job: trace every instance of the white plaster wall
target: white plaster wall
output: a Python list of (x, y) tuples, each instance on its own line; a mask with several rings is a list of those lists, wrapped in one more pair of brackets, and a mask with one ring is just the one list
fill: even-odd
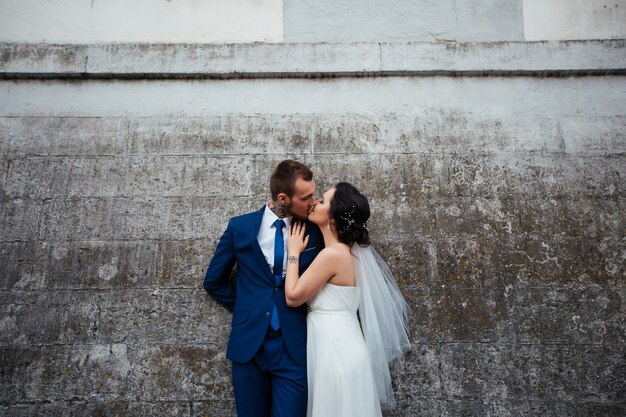
[(0, 42), (85, 43), (235, 43), (258, 42), (379, 42), (454, 41), (465, 42), (626, 38), (626, 0), (469, 0), (461, 2), (454, 0), (400, 0), (391, 2), (364, 0), (357, 3), (342, 0), (307, 2), (292, 0), (73, 0), (0, 0)]
[(626, 88), (625, 77), (536, 78), (518, 77), (435, 77), (346, 78), (323, 80), (289, 79), (166, 81), (92, 81), (85, 83), (43, 81), (5, 81), (0, 83), (0, 117), (35, 116), (121, 117), (198, 117), (231, 114), (255, 115), (264, 114), (361, 114), (365, 115), (394, 114), (414, 115), (449, 111), (480, 116), (496, 116), (504, 119), (524, 117), (530, 112), (534, 114), (585, 115), (585, 117), (601, 117), (623, 115), (626, 111)]
[(0, 42), (90, 43), (131, 42), (149, 43), (274, 42), (282, 42), (282, 0), (159, 0), (18, 0), (0, 0)]
[(531, 41), (542, 40), (604, 39), (626, 38), (626, 0), (524, 0), (524, 29), (525, 39)]
[(314, 2), (297, 0), (284, 0), (284, 38), (286, 42), (417, 42), (446, 41), (472, 42), (491, 41), (523, 41), (522, 0), (395, 0), (391, 1), (369, 0), (352, 1), (344, 0), (319, 0)]

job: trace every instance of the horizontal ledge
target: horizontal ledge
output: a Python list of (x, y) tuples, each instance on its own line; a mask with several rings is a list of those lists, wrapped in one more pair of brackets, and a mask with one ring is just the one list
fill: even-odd
[(418, 77), (432, 77), (436, 76), (457, 77), (486, 77), (490, 76), (509, 77), (530, 77), (557, 78), (591, 76), (607, 76), (626, 75), (626, 69), (614, 69), (604, 70), (586, 69), (584, 70), (552, 70), (530, 71), (505, 71), (493, 70), (471, 71), (407, 71), (353, 72), (318, 72), (314, 73), (306, 72), (264, 73), (139, 73), (0, 73), (0, 80), (101, 80), (223, 80), (260, 79), (325, 79), (348, 78)]
[(274, 79), (286, 78), (317, 79), (330, 78), (464, 76), (474, 77), (497, 76), (523, 76), (552, 77), (626, 75), (626, 39), (613, 40), (470, 43), (383, 43), (307, 44), (118, 44), (66, 45), (0, 43), (0, 79), (60, 79), (75, 80), (95, 79), (148, 80), (179, 79)]

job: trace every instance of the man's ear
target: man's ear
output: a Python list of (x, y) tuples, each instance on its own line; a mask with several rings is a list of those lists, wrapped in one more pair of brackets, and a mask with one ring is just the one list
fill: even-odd
[(280, 204), (286, 204), (288, 201), (289, 200), (286, 193), (279, 193), (277, 197), (277, 202)]

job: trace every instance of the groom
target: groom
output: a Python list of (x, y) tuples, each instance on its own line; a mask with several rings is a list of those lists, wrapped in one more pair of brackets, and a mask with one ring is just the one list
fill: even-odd
[[(276, 167), (270, 178), (271, 200), (257, 211), (232, 218), (218, 244), (205, 276), (204, 287), (212, 298), (233, 312), (231, 333), (226, 355), (232, 362), (232, 380), (238, 417), (292, 417), (305, 416), (307, 404), (306, 341), (306, 304), (295, 309), (286, 305), (284, 286), (286, 263), (286, 242), (289, 228), (295, 220), (305, 221), (309, 242), (300, 259), (300, 275), (304, 272), (323, 247), (323, 240), (320, 230), (306, 220), (310, 209), (317, 204), (312, 171), (308, 167), (297, 161), (285, 160)], [(230, 273), (237, 263), (237, 274), (235, 282), (230, 282)]]

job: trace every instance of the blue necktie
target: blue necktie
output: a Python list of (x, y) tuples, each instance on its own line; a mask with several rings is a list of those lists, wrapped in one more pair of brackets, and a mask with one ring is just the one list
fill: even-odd
[[(283, 270), (284, 249), (283, 230), (285, 223), (282, 219), (278, 219), (273, 224), (275, 227), (274, 258), (273, 273), (276, 284), (277, 284), (282, 280)], [(280, 328), (279, 320), (276, 306), (274, 306), (270, 322), (272, 329), (277, 330)]]

